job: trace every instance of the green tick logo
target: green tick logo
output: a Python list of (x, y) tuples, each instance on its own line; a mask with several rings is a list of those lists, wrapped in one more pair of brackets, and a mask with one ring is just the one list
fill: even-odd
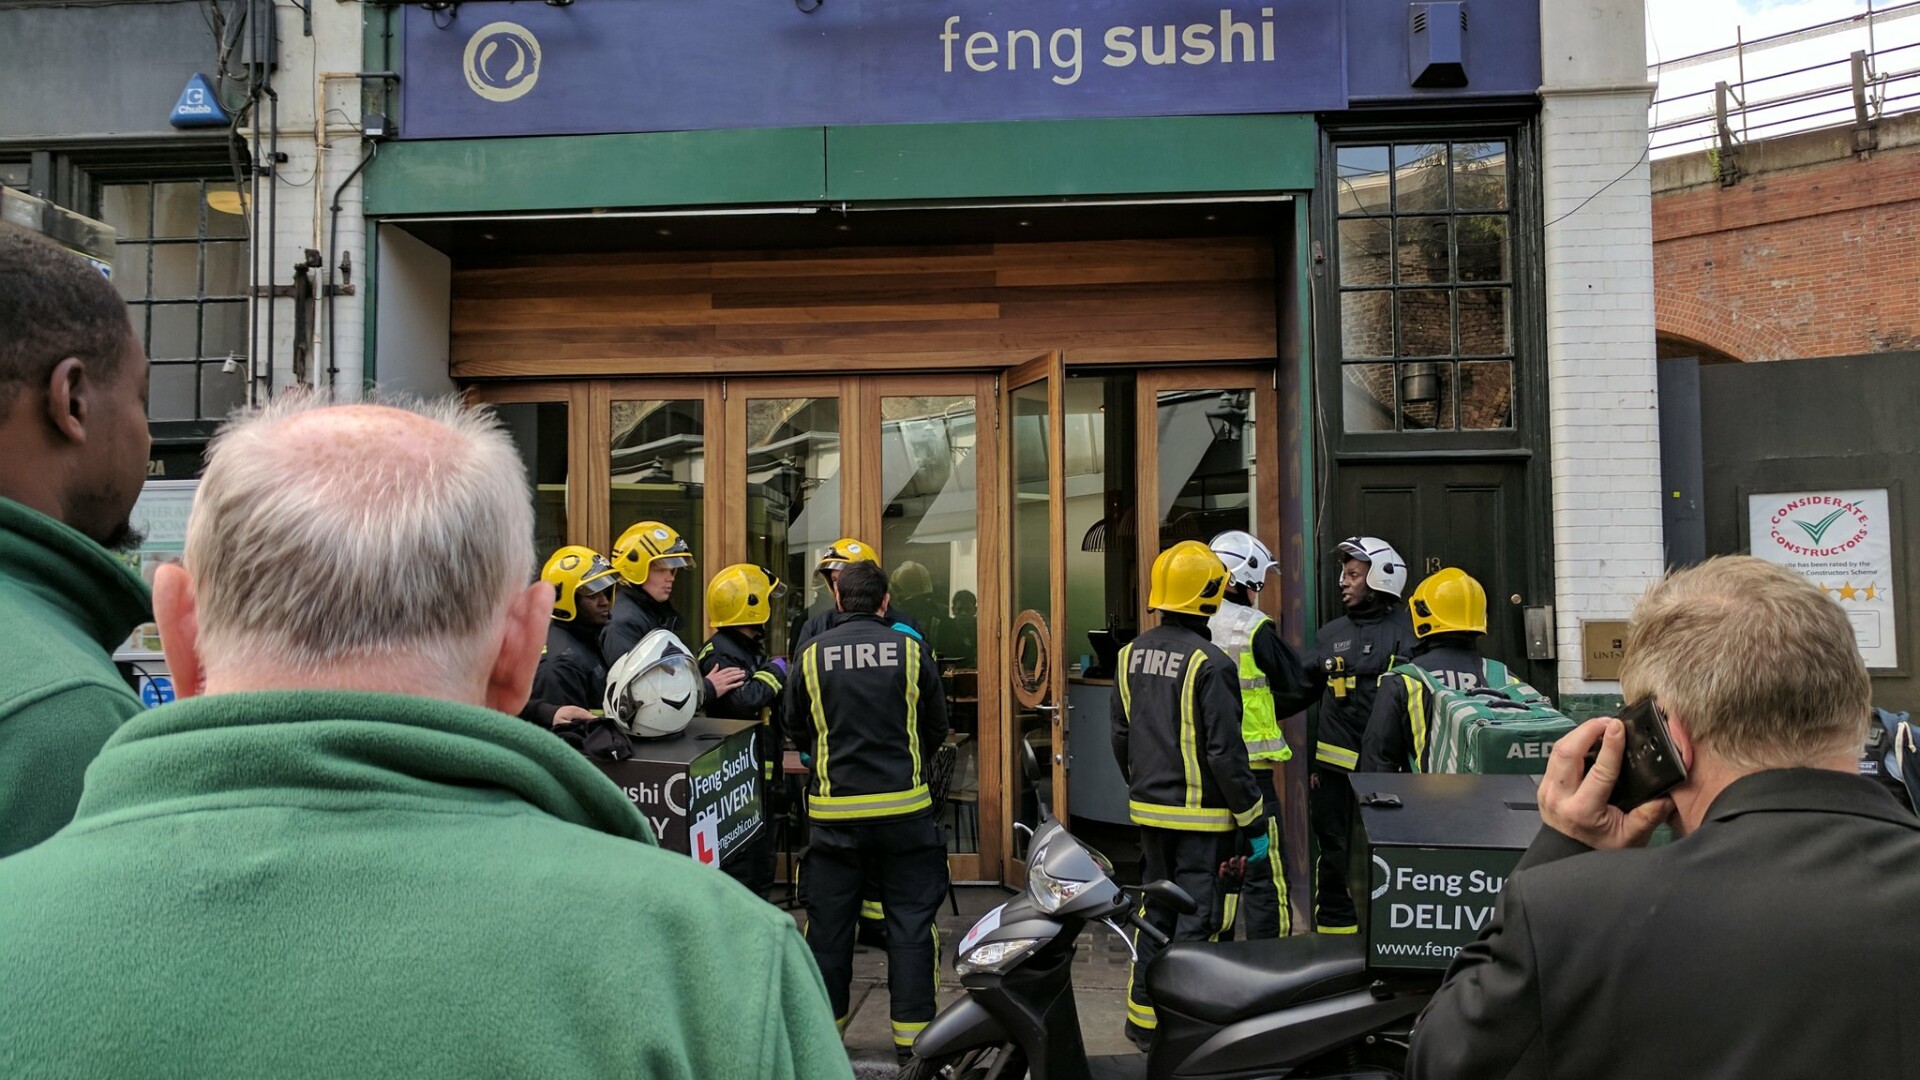
[(1811, 523), (1794, 518), (1794, 523), (1805, 531), (1813, 544), (1818, 545), (1824, 535), (1830, 528), (1847, 510), (1843, 508), (1836, 510), (1816, 523)]

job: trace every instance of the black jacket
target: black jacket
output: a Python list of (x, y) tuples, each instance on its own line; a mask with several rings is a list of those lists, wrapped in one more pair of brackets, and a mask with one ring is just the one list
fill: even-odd
[(1406, 606), (1393, 597), (1375, 593), (1375, 602), (1325, 624), (1316, 636), (1316, 643), (1303, 659), (1304, 684), (1293, 694), (1282, 698), (1276, 686), (1276, 710), (1283, 718), (1308, 706), (1317, 695), (1320, 699), (1315, 764), (1351, 771), (1357, 766), (1361, 744), (1371, 715), (1379, 678), (1391, 667), (1409, 659), (1415, 639)]
[(813, 773), (808, 792), (809, 816), (814, 823), (833, 825), (925, 815), (932, 811), (926, 776), (947, 732), (946, 705), (939, 675), (922, 640), (875, 615), (850, 615), (808, 642), (798, 653), (784, 708), (786, 730), (796, 746), (811, 754)]
[(617, 661), (654, 630), (661, 629), (678, 632), (682, 622), (681, 616), (671, 605), (655, 601), (640, 588), (622, 585), (617, 588), (610, 620), (602, 632), (599, 641), (601, 657), (609, 670)]
[(1920, 902), (1920, 821), (1868, 780), (1829, 770), (1783, 768), (1743, 777), (1717, 796), (1698, 832), (1664, 847), (1598, 853), (1544, 828), (1508, 881), (1488, 932), (1460, 954), (1414, 1030), (1409, 1075), (1416, 1080), (1686, 1078), (1690, 1080), (1913, 1076), (1920, 1039), (1920, 1014), (1911, 1007), (1914, 972), (1920, 970), (1920, 935), (1910, 930)]
[(1134, 824), (1187, 831), (1232, 832), (1236, 827), (1258, 836), (1264, 823), (1261, 793), (1250, 766), (1242, 735), (1242, 705), (1237, 665), (1208, 639), (1205, 620), (1168, 617), (1120, 650), (1112, 702), (1111, 741), (1116, 760), (1129, 785), (1129, 813)]
[(740, 668), (748, 673), (747, 681), (725, 694), (712, 698), (707, 704), (707, 715), (723, 719), (757, 721), (765, 720), (765, 714), (779, 702), (785, 681), (779, 666), (766, 656), (760, 641), (730, 628), (720, 628), (699, 653), (700, 669), (704, 677), (722, 668)]
[[(1381, 679), (1361, 749), (1359, 772), (1410, 772), (1417, 728), (1423, 732), (1432, 723), (1432, 715), (1415, 716), (1410, 710), (1412, 676), (1389, 674)], [(1416, 643), (1411, 663), (1433, 674), (1439, 683), (1453, 690), (1471, 691), (1486, 684), (1485, 662), (1474, 643), (1474, 635), (1444, 634)], [(1431, 699), (1423, 699), (1423, 709), (1430, 712)]]
[(577, 623), (550, 622), (546, 644), (535, 675), (529, 700), (519, 717), (544, 727), (551, 727), (554, 714), (559, 707), (571, 705), (598, 712), (603, 707), (607, 669), (593, 643), (593, 633)]

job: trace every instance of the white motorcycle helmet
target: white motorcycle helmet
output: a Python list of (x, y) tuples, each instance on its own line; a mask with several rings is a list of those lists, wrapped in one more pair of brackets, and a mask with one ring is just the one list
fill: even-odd
[(1408, 577), (1408, 568), (1403, 558), (1390, 544), (1376, 537), (1366, 536), (1350, 537), (1336, 545), (1335, 552), (1342, 560), (1357, 559), (1369, 563), (1365, 581), (1369, 589), (1399, 598), (1403, 596)]
[(702, 680), (695, 657), (670, 630), (656, 629), (645, 636), (635, 647), (616, 661), (610, 672), (604, 699), (604, 715), (629, 736), (644, 738), (670, 737), (683, 731), (701, 704)]
[(1257, 591), (1263, 588), (1266, 577), (1278, 566), (1269, 549), (1254, 536), (1244, 531), (1230, 530), (1217, 535), (1209, 542), (1209, 546), (1225, 565), (1232, 583)]

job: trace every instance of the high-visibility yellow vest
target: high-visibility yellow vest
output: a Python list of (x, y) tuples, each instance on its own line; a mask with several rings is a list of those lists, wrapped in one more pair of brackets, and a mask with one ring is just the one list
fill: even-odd
[(1209, 625), (1213, 643), (1237, 662), (1243, 703), (1243, 739), (1254, 768), (1271, 768), (1273, 763), (1289, 760), (1293, 755), (1278, 725), (1275, 703), (1268, 676), (1259, 667), (1253, 654), (1252, 641), (1259, 628), (1272, 620), (1258, 609), (1226, 601), (1210, 619)]

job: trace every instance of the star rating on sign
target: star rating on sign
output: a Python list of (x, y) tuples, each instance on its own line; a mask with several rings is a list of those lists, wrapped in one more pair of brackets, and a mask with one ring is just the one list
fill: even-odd
[(1822, 585), (1820, 587), (1824, 593), (1841, 601), (1871, 602), (1879, 598), (1882, 594), (1874, 581), (1864, 586), (1855, 586), (1849, 582), (1843, 582), (1838, 588)]

